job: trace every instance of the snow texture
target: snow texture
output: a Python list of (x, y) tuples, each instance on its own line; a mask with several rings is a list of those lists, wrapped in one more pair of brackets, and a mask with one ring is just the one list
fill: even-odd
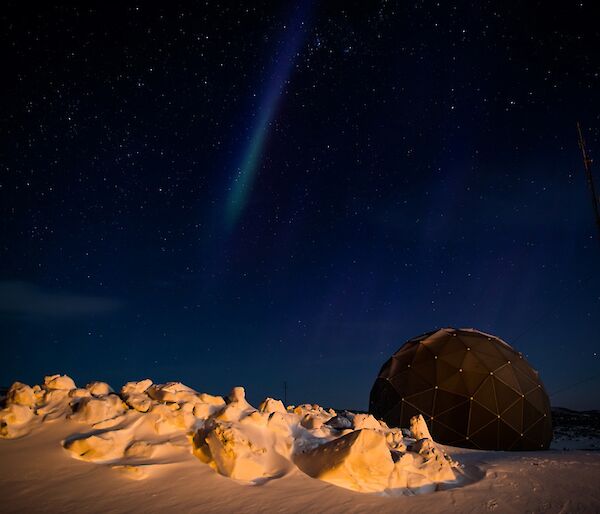
[(313, 404), (286, 407), (279, 399), (266, 398), (257, 409), (247, 402), (244, 387), (234, 387), (226, 398), (197, 392), (180, 382), (156, 384), (149, 379), (125, 384), (117, 395), (106, 382), (93, 382), (79, 389), (70, 377), (63, 375), (45, 376), (42, 386), (30, 386), (17, 382), (9, 390), (5, 407), (0, 413), (0, 436), (8, 440), (25, 436), (38, 425), (53, 420), (73, 421), (88, 427), (67, 436), (62, 443), (64, 450), (73, 458), (89, 462), (109, 464), (121, 473), (136, 479), (146, 478), (152, 465), (183, 451), (190, 451), (202, 462), (223, 476), (248, 484), (261, 484), (299, 470), (309, 476), (344, 488), (362, 492), (416, 493), (434, 491), (441, 485), (459, 485), (461, 470), (429, 436), (424, 420), (419, 417), (411, 421), (412, 446), (407, 447), (401, 431), (389, 428), (370, 415), (328, 410)]
[(98, 381), (79, 389), (68, 376), (53, 375), (34, 387), (15, 382), (8, 392), (0, 415), (0, 495), (3, 499), (3, 512), (117, 512), (128, 511), (261, 512), (276, 510), (283, 512), (478, 512), (599, 512), (600, 502), (595, 484), (600, 478), (600, 460), (597, 453), (557, 452), (489, 452), (443, 447), (432, 441), (423, 418), (416, 417), (403, 429), (391, 428), (367, 414), (337, 412), (312, 404), (286, 406), (279, 400), (267, 397), (256, 410), (246, 399), (244, 389), (236, 386), (226, 398), (198, 392), (178, 382), (155, 384), (149, 379), (125, 384), (117, 395), (109, 385)]

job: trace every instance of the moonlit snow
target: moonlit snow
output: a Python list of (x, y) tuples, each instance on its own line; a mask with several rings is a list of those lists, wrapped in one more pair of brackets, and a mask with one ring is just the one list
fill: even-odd
[[(243, 387), (234, 387), (226, 397), (198, 392), (178, 382), (155, 384), (150, 379), (126, 383), (117, 393), (105, 382), (93, 382), (80, 389), (68, 375), (50, 375), (39, 385), (30, 386), (16, 381), (9, 390), (0, 417), (0, 457), (0, 492), (7, 512), (31, 511), (94, 512), (137, 510), (163, 512), (170, 507), (199, 512), (268, 511), (276, 504), (281, 512), (320, 511), (366, 512), (416, 508), (420, 512), (443, 512), (447, 508), (477, 511), (521, 502), (523, 509), (536, 510), (540, 504), (531, 504), (528, 490), (541, 491), (556, 495), (565, 490), (564, 474), (597, 477), (600, 463), (596, 455), (586, 456), (587, 468), (572, 460), (543, 458), (546, 454), (487, 452), (444, 447), (433, 441), (422, 416), (412, 418), (408, 427), (392, 428), (368, 414), (329, 410), (315, 404), (285, 405), (279, 399), (267, 398), (256, 408), (247, 401)], [(597, 493), (592, 488), (579, 500), (592, 506), (598, 505)], [(550, 512), (566, 505), (560, 498), (548, 504)], [(548, 474), (545, 482), (535, 478), (541, 473)]]
[(434, 491), (443, 486), (455, 486), (464, 481), (460, 468), (433, 442), (422, 417), (414, 417), (406, 438), (398, 428), (390, 428), (369, 415), (326, 410), (317, 405), (284, 406), (280, 400), (267, 398), (256, 408), (247, 403), (243, 387), (234, 387), (227, 398), (197, 392), (181, 383), (154, 384), (150, 379), (124, 384), (118, 396), (107, 383), (95, 382), (79, 389), (69, 376), (54, 375), (45, 377), (43, 385), (30, 387), (17, 381), (9, 390), (5, 409), (0, 412), (0, 435), (7, 439), (25, 436), (39, 425), (51, 420), (74, 421), (85, 426), (65, 438), (61, 444), (71, 458), (107, 465), (136, 479), (145, 478), (152, 466), (171, 453), (191, 451), (199, 460), (221, 475), (238, 481), (256, 485), (285, 476), (296, 468), (316, 479), (357, 491), (393, 494), (410, 494)]

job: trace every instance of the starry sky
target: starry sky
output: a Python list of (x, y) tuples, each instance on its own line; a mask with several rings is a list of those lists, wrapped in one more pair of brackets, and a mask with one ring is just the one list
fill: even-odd
[(86, 7), (9, 2), (0, 15), (3, 44), (0, 159), (0, 386), (18, 380), (37, 384), (46, 373), (67, 373), (80, 383), (100, 378), (118, 387), (125, 381), (149, 377), (156, 381), (179, 380), (202, 391), (224, 394), (234, 385), (245, 385), (250, 400), (283, 396), (286, 381), (288, 403), (315, 402), (339, 408), (366, 409), (371, 386), (383, 362), (410, 337), (442, 326), (473, 327), (499, 336), (522, 351), (540, 373), (554, 404), (579, 409), (600, 408), (600, 249), (574, 125), (580, 120), (591, 155), (600, 152), (600, 8), (591, 1), (360, 2), (356, 0), (319, 2), (88, 3)]

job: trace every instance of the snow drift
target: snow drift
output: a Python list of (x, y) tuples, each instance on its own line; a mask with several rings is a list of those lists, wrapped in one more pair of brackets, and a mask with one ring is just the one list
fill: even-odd
[(266, 398), (257, 409), (248, 403), (243, 387), (235, 387), (226, 398), (198, 392), (178, 382), (155, 384), (149, 379), (125, 384), (117, 395), (105, 382), (94, 382), (80, 389), (68, 375), (46, 376), (42, 385), (29, 386), (16, 381), (8, 391), (5, 408), (0, 411), (0, 438), (35, 437), (35, 428), (44, 423), (66, 421), (79, 423), (82, 427), (62, 442), (65, 452), (73, 458), (109, 466), (134, 479), (144, 479), (159, 464), (168, 462), (181, 452), (191, 452), (203, 463), (222, 475), (241, 482), (257, 485), (299, 470), (309, 476), (344, 488), (362, 492), (392, 494), (415, 494), (461, 485), (466, 481), (461, 468), (432, 440), (422, 416), (414, 417), (406, 429), (390, 428), (370, 415), (328, 410), (316, 405), (285, 406), (280, 400)]

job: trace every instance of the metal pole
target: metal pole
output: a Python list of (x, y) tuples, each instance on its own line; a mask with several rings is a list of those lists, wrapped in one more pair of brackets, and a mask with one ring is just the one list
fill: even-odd
[(592, 203), (594, 211), (598, 233), (598, 240), (600, 244), (600, 209), (591, 170), (591, 165), (592, 161), (588, 156), (584, 141), (581, 127), (579, 122), (577, 122), (578, 138), (580, 147), (582, 152), (584, 167), (588, 184), (592, 197)]

